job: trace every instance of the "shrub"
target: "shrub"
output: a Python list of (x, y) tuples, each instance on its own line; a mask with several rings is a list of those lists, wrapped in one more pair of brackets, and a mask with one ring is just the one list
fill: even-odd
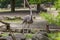
[(26, 36), (25, 34), (26, 38), (32, 38), (33, 36), (33, 34), (26, 34)]
[(39, 15), (46, 20), (49, 24), (53, 24), (58, 25), (60, 26), (60, 14), (59, 12), (57, 16), (52, 15), (54, 14), (44, 13), (44, 12)]

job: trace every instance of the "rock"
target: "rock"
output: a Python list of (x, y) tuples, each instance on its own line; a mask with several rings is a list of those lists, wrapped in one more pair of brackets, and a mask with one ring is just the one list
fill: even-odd
[(48, 37), (47, 32), (45, 31), (41, 31), (36, 34), (41, 34), (47, 37)]
[(42, 33), (35, 34), (32, 39), (33, 40), (49, 40), (49, 39), (46, 33), (42, 32)]
[(22, 34), (16, 34), (14, 35), (16, 39), (17, 40), (25, 40), (25, 36)]
[(14, 40), (10, 37), (12, 36), (9, 36), (5, 37), (0, 37), (0, 40)]
[(27, 38), (26, 40), (31, 40), (31, 38)]

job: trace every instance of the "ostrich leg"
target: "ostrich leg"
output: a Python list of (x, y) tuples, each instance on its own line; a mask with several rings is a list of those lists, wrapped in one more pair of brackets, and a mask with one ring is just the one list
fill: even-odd
[(22, 31), (24, 32), (22, 32), (24, 35), (25, 29), (25, 28), (27, 25), (27, 23), (23, 23)]
[(27, 24), (27, 33), (29, 33), (30, 27), (31, 24)]
[[(25, 27), (26, 26), (27, 27), (26, 31), (27, 29), (27, 34), (29, 32), (28, 28), (30, 27), (30, 23), (31, 25), (33, 23), (32, 14), (32, 10), (30, 5), (29, 4), (28, 0), (26, 0), (27, 5), (28, 5), (30, 10), (30, 14), (26, 16), (25, 17), (23, 23), (26, 23)], [(23, 27), (23, 33), (25, 31)]]

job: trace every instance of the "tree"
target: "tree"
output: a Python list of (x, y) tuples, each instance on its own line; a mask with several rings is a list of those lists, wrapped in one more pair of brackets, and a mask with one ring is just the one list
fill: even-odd
[(19, 7), (22, 6), (23, 0), (15, 0), (15, 7)]
[[(55, 15), (52, 14), (48, 14), (48, 13), (43, 13), (39, 15), (47, 21), (48, 24), (53, 24), (58, 26), (60, 26), (60, 13), (58, 13), (58, 15), (55, 16)], [(47, 27), (46, 27), (47, 28)], [(48, 27), (49, 28), (49, 27)], [(47, 29), (48, 30), (48, 29)]]
[(24, 9), (26, 7), (25, 2), (25, 0), (24, 1)]
[(12, 0), (10, 1), (11, 5), (11, 11), (14, 12), (15, 10), (15, 0)]
[[(21, 0), (12, 0), (10, 1), (11, 7), (11, 11), (14, 12), (15, 10), (15, 6), (19, 6), (19, 2), (20, 3), (23, 1)], [(17, 3), (17, 4), (16, 5), (16, 3)]]
[(40, 10), (40, 5), (42, 1), (43, 0), (29, 0), (29, 3), (32, 4), (37, 4), (37, 12), (41, 11)]
[(55, 6), (57, 9), (60, 8), (60, 0), (56, 0), (55, 2)]
[(55, 0), (29, 0), (29, 3), (32, 4), (37, 4), (37, 12), (40, 12), (40, 4), (44, 4), (50, 2), (54, 4)]
[(10, 2), (10, 0), (0, 0), (0, 8), (6, 8), (7, 6)]

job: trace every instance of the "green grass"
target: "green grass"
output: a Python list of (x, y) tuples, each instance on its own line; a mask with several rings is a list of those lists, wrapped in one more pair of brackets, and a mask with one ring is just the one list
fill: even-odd
[(11, 23), (21, 23), (23, 21), (21, 20), (17, 20), (19, 19), (15, 20), (1, 20), (8, 23), (10, 22)]
[(5, 34), (3, 34), (1, 35), (5, 37), (9, 35), (7, 33), (3, 33)]
[(6, 12), (11, 11), (11, 9), (0, 9), (0, 12)]
[[(9, 34), (7, 33), (2, 33), (4, 34), (0, 34), (0, 36), (5, 37), (9, 36)], [(14, 35), (18, 34), (19, 33), (14, 33)]]
[(58, 33), (49, 33), (48, 36), (50, 38), (53, 40), (60, 40), (60, 32), (56, 32)]
[(29, 33), (31, 34), (25, 34), (25, 37), (28, 38), (32, 38), (33, 36), (33, 34)]
[(0, 36), (5, 37), (9, 36), (8, 35), (7, 33), (2, 33), (4, 34), (0, 34)]

